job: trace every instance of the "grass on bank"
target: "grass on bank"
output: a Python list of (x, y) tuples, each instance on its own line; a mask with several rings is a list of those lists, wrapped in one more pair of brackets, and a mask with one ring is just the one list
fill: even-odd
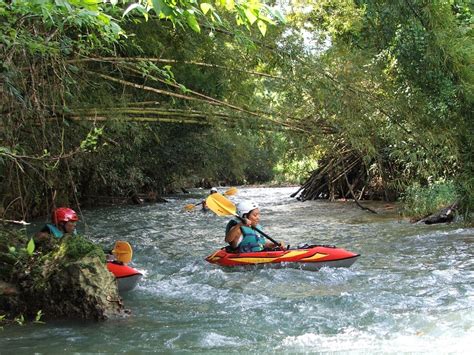
[(404, 215), (418, 220), (436, 212), (443, 208), (453, 204), (459, 200), (459, 194), (453, 182), (443, 180), (434, 182), (426, 186), (421, 186), (417, 184), (409, 187), (402, 196), (403, 208), (402, 212)]

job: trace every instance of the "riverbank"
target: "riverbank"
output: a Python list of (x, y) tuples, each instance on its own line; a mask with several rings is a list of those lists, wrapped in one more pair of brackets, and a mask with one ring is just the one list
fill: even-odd
[(1, 229), (0, 234), (0, 315), (4, 322), (11, 323), (19, 320), (28, 321), (63, 319), (103, 320), (126, 315), (126, 311), (117, 289), (115, 278), (107, 269), (105, 265), (105, 255), (101, 248), (83, 237), (79, 236), (65, 236), (61, 240), (51, 239), (36, 246), (30, 236), (23, 230)]

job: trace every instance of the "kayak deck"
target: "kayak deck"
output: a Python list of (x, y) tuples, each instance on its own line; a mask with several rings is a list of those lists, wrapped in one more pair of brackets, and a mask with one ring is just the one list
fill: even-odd
[(306, 270), (318, 270), (323, 267), (350, 267), (357, 259), (360, 255), (335, 246), (319, 245), (308, 245), (299, 248), (284, 250), (275, 250), (244, 253), (231, 252), (228, 248), (223, 248), (215, 252), (205, 259), (210, 263), (226, 267), (247, 266), (258, 266), (285, 267), (294, 267)]

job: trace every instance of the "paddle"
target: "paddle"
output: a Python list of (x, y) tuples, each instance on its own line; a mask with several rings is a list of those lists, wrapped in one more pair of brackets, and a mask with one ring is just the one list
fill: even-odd
[[(217, 193), (209, 195), (206, 199), (206, 203), (209, 208), (215, 213), (219, 216), (227, 216), (231, 215), (236, 217), (244, 223), (244, 219), (237, 215), (236, 210), (236, 206), (229, 200), (222, 195)], [(268, 235), (257, 228), (252, 226), (251, 228), (253, 229), (275, 244), (279, 246), (281, 250), (284, 250), (280, 243), (276, 241)]]
[(113, 251), (112, 249), (112, 254), (114, 255), (116, 260), (121, 262), (125, 264), (129, 263), (132, 260), (133, 252), (131, 245), (128, 242), (124, 241), (116, 241), (115, 244)]
[[(233, 187), (231, 187), (222, 194), (225, 195), (229, 196), (234, 195), (238, 192), (237, 188)], [(199, 202), (195, 204), (188, 204), (183, 208), (187, 211), (191, 211), (197, 206), (202, 204), (202, 202)]]

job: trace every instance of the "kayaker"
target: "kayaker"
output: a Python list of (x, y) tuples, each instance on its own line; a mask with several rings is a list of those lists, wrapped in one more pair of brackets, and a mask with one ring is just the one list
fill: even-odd
[(76, 235), (76, 223), (79, 219), (75, 211), (69, 208), (65, 207), (61, 207), (54, 210), (52, 216), (52, 223), (47, 223), (35, 236), (35, 241), (38, 242), (49, 240), (51, 236), (56, 239), (61, 239), (64, 235), (69, 234)]
[[(210, 209), (207, 207), (206, 200), (201, 201), (202, 209), (206, 211)], [(217, 188), (213, 187), (210, 190), (209, 196), (210, 195), (211, 195), (218, 192)]]
[(260, 218), (260, 210), (258, 204), (249, 200), (241, 202), (237, 205), (237, 215), (242, 219), (233, 219), (229, 221), (226, 227), (226, 232), (225, 241), (230, 244), (232, 248), (236, 249), (240, 252), (254, 252), (277, 247), (285, 247), (282, 243), (278, 245), (268, 241), (253, 228), (262, 229), (259, 224)]

